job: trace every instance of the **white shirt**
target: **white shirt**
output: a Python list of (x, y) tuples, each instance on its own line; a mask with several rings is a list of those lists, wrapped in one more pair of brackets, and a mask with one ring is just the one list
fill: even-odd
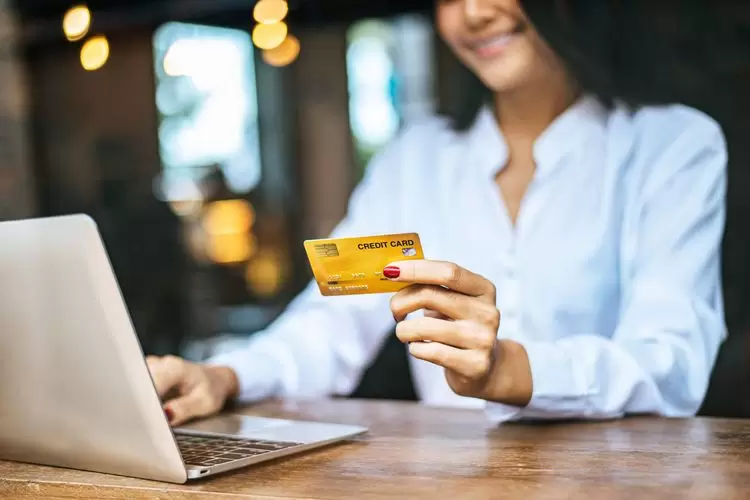
[[(443, 369), (410, 357), (410, 365), (418, 395), (424, 404), (483, 408), (496, 421), (525, 418), (610, 418), (632, 413), (656, 413), (668, 416), (693, 416), (703, 401), (719, 346), (725, 336), (720, 275), (720, 244), (724, 228), (727, 154), (721, 128), (705, 114), (683, 106), (644, 108), (632, 115), (623, 109), (607, 110), (588, 96), (563, 113), (534, 144), (536, 171), (513, 226), (494, 180), (509, 159), (506, 143), (490, 111), (484, 109), (469, 132), (455, 132), (446, 121), (435, 117), (409, 127), (373, 161), (351, 199), (348, 214), (333, 233), (337, 237), (418, 231), (427, 258), (454, 262), (489, 279), (497, 286), (497, 305), (503, 314), (498, 337), (516, 340), (528, 351), (533, 380), (531, 404), (522, 409), (454, 395), (445, 381)], [(388, 295), (322, 297), (313, 282), (267, 330), (252, 337), (247, 347), (209, 361), (233, 367), (240, 381), (242, 402), (273, 396), (313, 397), (350, 393), (394, 326)]]

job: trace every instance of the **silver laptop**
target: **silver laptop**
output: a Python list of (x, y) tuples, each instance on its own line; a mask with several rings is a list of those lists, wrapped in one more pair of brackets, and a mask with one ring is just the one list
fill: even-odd
[(173, 430), (167, 422), (95, 222), (87, 216), (77, 215), (0, 223), (0, 459), (80, 469), (162, 481), (180, 483), (333, 443), (366, 432), (362, 427), (227, 415), (223, 415)]

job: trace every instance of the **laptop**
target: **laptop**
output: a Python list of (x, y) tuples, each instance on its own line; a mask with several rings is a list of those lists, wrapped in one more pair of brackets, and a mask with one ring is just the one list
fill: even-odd
[(224, 414), (175, 429), (169, 425), (146, 364), (145, 359), (95, 222), (85, 214), (0, 223), (0, 459), (114, 474), (174, 483), (181, 483), (338, 442), (366, 432), (365, 427)]

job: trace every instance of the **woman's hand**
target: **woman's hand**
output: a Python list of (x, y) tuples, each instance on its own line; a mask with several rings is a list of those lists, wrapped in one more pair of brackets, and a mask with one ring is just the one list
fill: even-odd
[[(486, 279), (452, 263), (423, 260), (410, 260), (393, 263), (384, 269), (384, 276), (394, 281), (413, 284), (394, 295), (391, 301), (391, 309), (397, 322), (396, 334), (401, 341), (407, 343), (411, 354), (418, 358), (444, 367), (447, 381), (452, 390), (459, 395), (484, 399), (525, 407), (531, 397), (531, 374), (527, 355), (521, 344), (497, 338), (501, 315), (496, 306), (496, 290), (494, 285)], [(405, 319), (407, 315), (420, 310), (425, 310), (425, 317)]]
[(227, 400), (235, 397), (238, 391), (238, 382), (234, 371), (227, 367), (213, 366), (189, 362), (174, 356), (158, 357), (148, 356), (147, 361), (157, 391), (164, 404), (164, 410), (171, 425), (180, 425), (194, 418), (205, 417), (220, 412)]

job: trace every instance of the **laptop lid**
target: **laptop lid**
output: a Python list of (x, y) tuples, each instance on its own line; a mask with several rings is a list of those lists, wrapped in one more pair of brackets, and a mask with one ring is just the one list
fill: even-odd
[(129, 316), (95, 223), (87, 215), (0, 222), (0, 458), (179, 483), (186, 481), (186, 470), (155, 390)]

